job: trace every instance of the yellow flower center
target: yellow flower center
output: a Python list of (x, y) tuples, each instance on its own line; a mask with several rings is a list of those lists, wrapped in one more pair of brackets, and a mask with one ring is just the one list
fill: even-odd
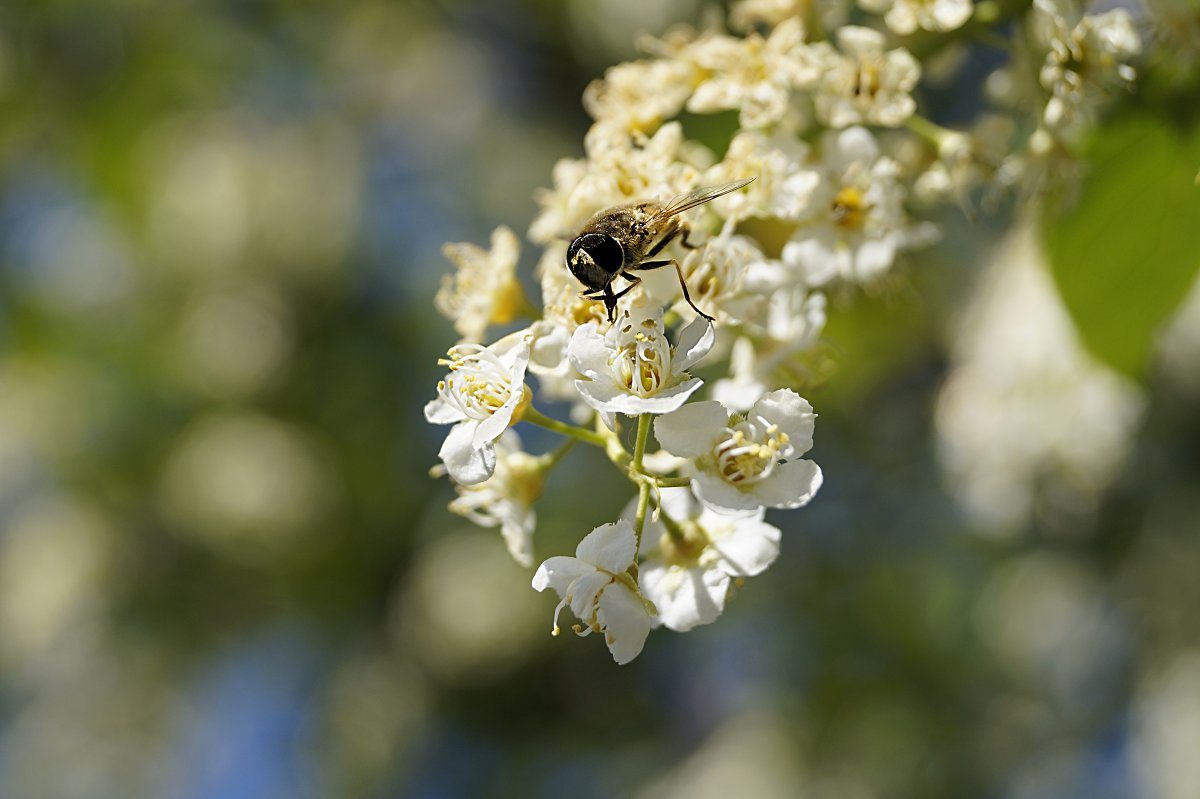
[(513, 386), (510, 372), (495, 354), (478, 345), (461, 344), (448, 350), (449, 359), (439, 359), (438, 364), (449, 367), (450, 375), (438, 385), (439, 392), (447, 394), (469, 417), (479, 420), (488, 418), (506, 404), (512, 396), (514, 391), (523, 391), (523, 385)]
[(777, 425), (767, 425), (760, 430), (758, 426), (745, 421), (732, 428), (726, 428), (727, 435), (714, 448), (718, 474), (733, 485), (751, 484), (765, 479), (770, 476), (777, 464), (791, 454), (792, 449), (788, 435), (780, 431)]
[(621, 330), (621, 345), (609, 363), (618, 383), (630, 392), (639, 396), (652, 396), (665, 386), (670, 376), (670, 347), (661, 336), (654, 319), (646, 319), (641, 322), (640, 329), (634, 330), (632, 323), (627, 322)]
[(856, 230), (861, 228), (865, 221), (866, 214), (870, 207), (865, 201), (863, 194), (856, 186), (845, 186), (837, 193), (832, 204), (831, 211), (835, 225), (845, 230)]

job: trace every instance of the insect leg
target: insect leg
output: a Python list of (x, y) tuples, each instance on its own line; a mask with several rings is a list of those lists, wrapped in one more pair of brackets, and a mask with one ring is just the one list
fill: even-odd
[(646, 257), (652, 257), (662, 251), (664, 247), (677, 237), (683, 229), (686, 238), (687, 225), (676, 219), (671, 221), (670, 226), (661, 240), (657, 243), (646, 253)]
[(641, 282), (641, 278), (637, 276), (625, 273), (622, 273), (622, 277), (629, 281), (629, 285), (614, 295), (614, 299), (618, 299), (626, 294)]
[(692, 232), (690, 226), (685, 222), (681, 222), (679, 227), (682, 233), (681, 245), (687, 249), (696, 249), (703, 245), (693, 243), (688, 240), (688, 236)]
[(673, 259), (668, 260), (650, 261), (632, 267), (628, 267), (626, 271), (633, 270), (642, 271), (646, 271), (659, 268), (664, 266), (671, 265), (675, 267), (685, 300), (698, 314), (706, 319), (710, 322), (715, 322), (715, 319), (702, 311), (691, 299), (686, 282), (683, 275), (681, 267), (677, 261)]

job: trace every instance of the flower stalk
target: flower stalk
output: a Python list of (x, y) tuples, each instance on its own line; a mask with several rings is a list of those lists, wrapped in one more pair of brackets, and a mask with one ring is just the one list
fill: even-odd
[(607, 438), (588, 429), (568, 424), (544, 415), (530, 404), (525, 410), (521, 421), (526, 421), (565, 436), (602, 448), (607, 448), (608, 442)]
[(638, 418), (638, 422), (633, 459), (630, 469), (633, 477), (637, 480), (639, 487), (639, 492), (634, 524), (634, 528), (637, 545), (640, 550), (643, 530), (648, 509), (651, 484), (650, 480), (645, 479), (644, 466), (643, 462), (651, 425), (651, 414), (641, 414)]

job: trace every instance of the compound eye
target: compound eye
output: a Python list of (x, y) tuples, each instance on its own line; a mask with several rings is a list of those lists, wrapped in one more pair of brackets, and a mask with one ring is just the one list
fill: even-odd
[(616, 274), (621, 268), (624, 261), (624, 252), (622, 246), (614, 237), (604, 234), (593, 233), (580, 237), (575, 243), (589, 254), (595, 264), (609, 274)]

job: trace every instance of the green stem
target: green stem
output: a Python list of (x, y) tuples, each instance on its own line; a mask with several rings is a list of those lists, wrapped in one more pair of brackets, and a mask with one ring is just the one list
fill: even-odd
[(644, 474), (643, 467), (643, 462), (651, 426), (651, 414), (641, 414), (638, 418), (638, 425), (631, 469), (640, 475)]
[(630, 468), (632, 474), (638, 479), (639, 487), (639, 494), (635, 520), (635, 532), (637, 545), (635, 552), (639, 551), (648, 508), (651, 482), (645, 478), (643, 470), (643, 461), (650, 430), (651, 414), (641, 414), (638, 418), (638, 425), (633, 458)]
[(915, 114), (904, 123), (910, 130), (929, 141), (937, 148), (947, 136), (953, 132), (919, 115)]
[(530, 405), (525, 410), (521, 421), (526, 421), (552, 431), (605, 449), (607, 442), (603, 436), (584, 428), (572, 425), (547, 417)]
[(653, 478), (658, 487), (662, 488), (671, 487), (687, 487), (691, 485), (691, 478), (683, 477), (659, 477)]

